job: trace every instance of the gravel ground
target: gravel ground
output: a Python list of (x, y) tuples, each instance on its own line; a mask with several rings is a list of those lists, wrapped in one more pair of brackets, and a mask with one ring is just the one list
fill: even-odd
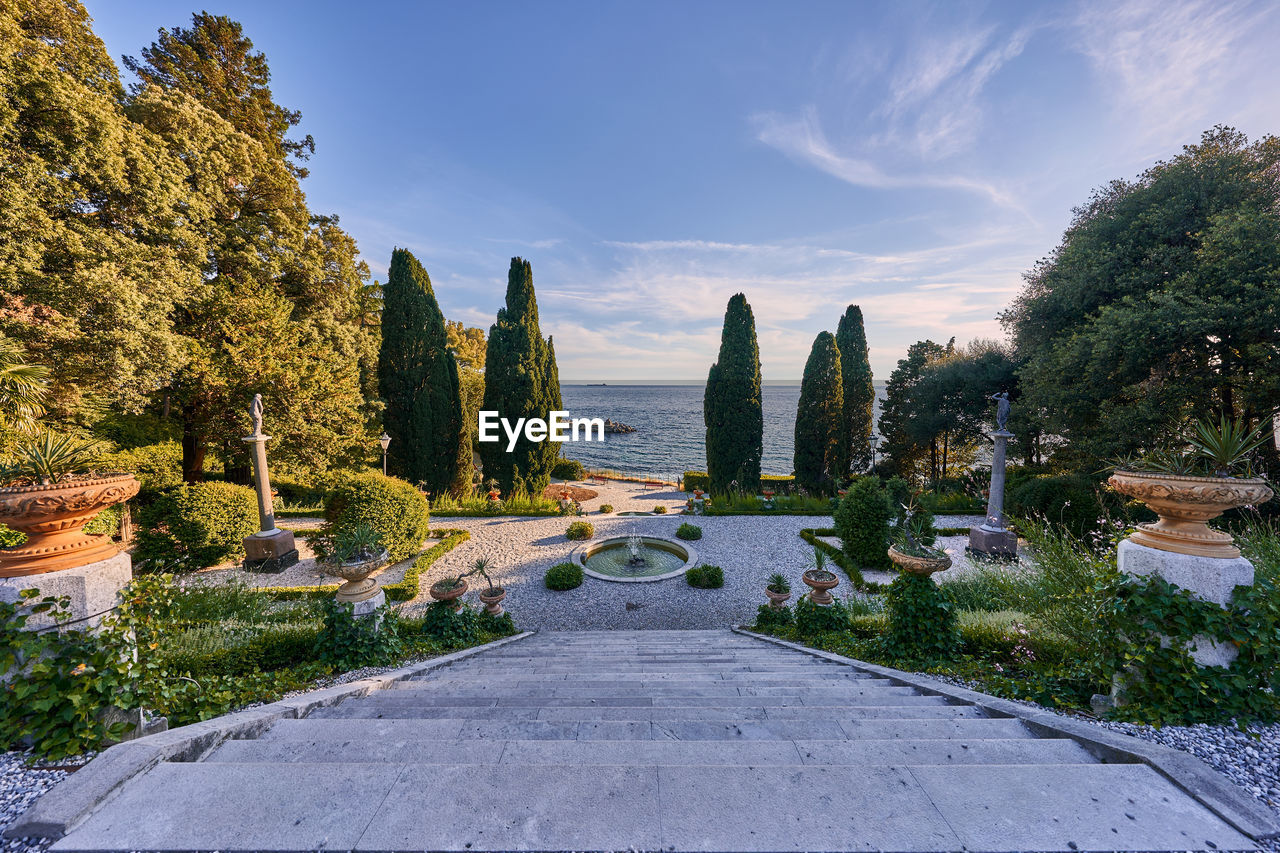
[[(43, 794), (68, 774), (64, 771), (34, 769), (25, 765), (25, 753), (15, 752), (2, 752), (0, 756), (0, 833)], [(52, 841), (44, 839), (0, 839), (0, 850), (4, 853), (32, 853), (46, 849)]]

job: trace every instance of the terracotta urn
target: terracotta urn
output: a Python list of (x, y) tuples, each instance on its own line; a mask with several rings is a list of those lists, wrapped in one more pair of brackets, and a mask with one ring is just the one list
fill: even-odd
[(1109, 484), (1119, 492), (1143, 502), (1159, 516), (1158, 521), (1139, 524), (1137, 530), (1129, 538), (1138, 544), (1165, 551), (1197, 556), (1231, 559), (1239, 557), (1240, 553), (1229, 534), (1210, 529), (1206, 523), (1232, 508), (1263, 503), (1273, 496), (1273, 490), (1261, 478), (1202, 477), (1118, 470), (1108, 479)]
[(326, 573), (343, 578), (345, 582), (339, 588), (335, 596), (336, 601), (351, 603), (368, 600), (376, 595), (378, 591), (377, 581), (368, 576), (386, 564), (389, 557), (388, 551), (384, 548), (379, 554), (371, 558), (361, 559), (344, 562), (323, 562)]
[(458, 584), (450, 589), (446, 589), (441, 586), (442, 582), (438, 581), (429, 588), (429, 594), (434, 600), (446, 603), (455, 611), (459, 610), (462, 603), (460, 599), (467, 592), (469, 587), (466, 580), (462, 579)]
[(934, 557), (920, 557), (908, 554), (899, 550), (895, 546), (891, 546), (887, 554), (901, 572), (927, 576), (940, 571), (944, 571), (950, 568), (952, 564), (951, 558), (945, 554)]
[(827, 606), (833, 603), (833, 599), (829, 591), (839, 584), (838, 577), (833, 573), (825, 570), (811, 569), (804, 573), (802, 577), (803, 582), (813, 590), (808, 596), (812, 602), (821, 606)]
[(770, 602), (770, 608), (775, 609), (782, 609), (791, 596), (791, 592), (781, 593), (775, 592), (766, 586), (765, 593)]
[(479, 593), (479, 599), (485, 606), (486, 612), (493, 616), (498, 616), (502, 615), (504, 611), (501, 603), (506, 597), (506, 590), (500, 586), (492, 589), (485, 589)]
[(84, 533), (82, 527), (109, 506), (129, 500), (139, 492), (140, 484), (130, 473), (101, 477), (92, 476), (45, 485), (13, 486), (0, 489), (0, 523), (26, 535), (27, 541), (20, 546), (0, 549), (0, 577), (14, 577), (54, 572), (78, 567), (110, 558), (119, 550), (108, 535)]

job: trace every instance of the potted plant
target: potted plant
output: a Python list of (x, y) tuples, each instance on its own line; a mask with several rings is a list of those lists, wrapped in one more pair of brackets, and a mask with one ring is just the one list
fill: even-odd
[(945, 552), (931, 546), (937, 534), (928, 517), (918, 513), (914, 503), (903, 506), (904, 516), (901, 522), (893, 529), (892, 542), (887, 554), (901, 572), (926, 576), (951, 568), (952, 560)]
[(0, 550), (0, 577), (16, 577), (71, 569), (107, 559), (118, 551), (110, 536), (84, 533), (83, 526), (110, 505), (127, 501), (138, 493), (140, 483), (129, 473), (93, 473), (92, 466), (99, 452), (98, 444), (46, 433), (18, 444), (15, 462), (0, 470), (0, 522), (27, 536), (25, 544)]
[(496, 480), (491, 479), (486, 482), (487, 490), (487, 500), (490, 510), (495, 510), (501, 507), (501, 494)]
[[(431, 597), (437, 601), (448, 603), (450, 607), (456, 611), (460, 608), (462, 603), (460, 599), (470, 588), (465, 578), (478, 573), (483, 574), (488, 579), (486, 572), (489, 563), (483, 558), (479, 558), (474, 562), (471, 570), (454, 576), (442, 578), (431, 585), (428, 591)], [(502, 593), (498, 600), (505, 596), (505, 590), (497, 589)]]
[(770, 609), (782, 609), (792, 593), (789, 582), (785, 576), (779, 573), (774, 573), (769, 577), (765, 592), (770, 602)]
[(1262, 424), (1248, 431), (1240, 420), (1230, 421), (1224, 416), (1217, 422), (1199, 420), (1180, 446), (1160, 449), (1118, 461), (1108, 483), (1119, 492), (1147, 504), (1160, 518), (1155, 522), (1141, 523), (1129, 538), (1135, 543), (1165, 551), (1205, 557), (1232, 559), (1241, 556), (1229, 534), (1210, 529), (1206, 523), (1232, 508), (1263, 503), (1275, 494), (1263, 478), (1253, 477), (1248, 457), (1272, 435)]
[(327, 573), (344, 579), (335, 596), (336, 601), (351, 603), (368, 600), (378, 594), (378, 583), (368, 575), (386, 565), (389, 555), (381, 540), (381, 535), (371, 527), (359, 524), (331, 529), (316, 540), (314, 545), (319, 563)]
[(506, 593), (504, 588), (500, 585), (495, 586), (488, 572), (489, 564), (486, 559), (480, 558), (473, 563), (473, 572), (481, 575), (486, 580), (487, 588), (479, 593), (480, 600), (485, 606), (486, 612), (493, 616), (501, 616), (504, 612), (501, 602), (505, 599)]
[(837, 576), (832, 572), (826, 569), (826, 556), (820, 549), (815, 548), (813, 554), (814, 568), (807, 570), (802, 577), (803, 582), (811, 588), (809, 598), (812, 603), (822, 606), (828, 606), (834, 602), (829, 591), (838, 585), (839, 581)]

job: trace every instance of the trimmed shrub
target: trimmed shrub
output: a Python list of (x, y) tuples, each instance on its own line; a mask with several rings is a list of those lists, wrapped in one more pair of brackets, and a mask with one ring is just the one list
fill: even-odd
[(331, 528), (346, 528), (362, 525), (370, 527), (378, 532), (393, 561), (408, 559), (418, 554), (428, 534), (429, 520), (429, 506), (425, 497), (409, 483), (377, 472), (371, 472), (347, 477), (337, 483), (326, 504), (325, 516)]
[(582, 521), (573, 521), (568, 527), (565, 534), (567, 539), (577, 541), (590, 539), (594, 534), (594, 527), (590, 522)]
[(664, 505), (658, 505), (654, 507), (653, 513), (658, 514), (665, 514), (668, 512), (668, 508)]
[(776, 632), (791, 625), (793, 620), (791, 610), (784, 607), (780, 608), (773, 608), (768, 604), (759, 606), (754, 626), (756, 630), (767, 633)]
[(722, 588), (724, 584), (723, 570), (718, 566), (704, 564), (687, 571), (685, 576), (689, 586), (704, 589)]
[(166, 668), (173, 673), (185, 673), (197, 678), (207, 675), (239, 675), (276, 670), (311, 660), (320, 627), (313, 619), (294, 623), (258, 625), (217, 622), (193, 627), (175, 635), (172, 640), (161, 647), (160, 654)]
[(581, 567), (571, 562), (564, 562), (552, 566), (545, 574), (544, 581), (547, 588), (552, 590), (563, 591), (576, 588), (583, 583), (584, 575)]
[(703, 534), (702, 527), (685, 522), (681, 524), (676, 531), (676, 536), (681, 539), (688, 541), (692, 541), (701, 539)]
[(586, 472), (581, 462), (571, 459), (559, 459), (551, 469), (551, 477), (558, 479), (569, 481), (580, 481), (586, 479)]
[(242, 539), (258, 530), (257, 497), (251, 488), (223, 482), (208, 482), (184, 485), (166, 490), (142, 510), (134, 555), (140, 562), (151, 564), (150, 568), (181, 571), (210, 567), (244, 554)]
[(807, 594), (797, 601), (795, 611), (795, 624), (797, 633), (803, 637), (813, 637), (822, 633), (848, 630), (850, 615), (846, 607), (840, 601), (834, 601), (830, 606), (821, 606), (813, 603)]
[(1068, 475), (1034, 478), (1024, 482), (1008, 494), (1008, 512), (1020, 518), (1038, 518), (1079, 538), (1085, 538), (1100, 529), (1104, 516), (1125, 514), (1120, 498), (1108, 499), (1102, 485), (1094, 479), (1084, 475)]
[(610, 504), (602, 504), (599, 508), (599, 512), (603, 514), (611, 513), (614, 511), (614, 507)]
[(891, 657), (915, 660), (936, 660), (949, 658), (960, 650), (960, 637), (956, 625), (957, 620), (954, 608), (930, 576), (903, 572), (891, 583), (886, 599), (889, 611), (889, 630), (884, 639), (884, 651)]
[(876, 478), (866, 477), (857, 480), (844, 498), (840, 501), (834, 514), (835, 529), (841, 539), (845, 555), (857, 568), (887, 568), (891, 565), (887, 555), (889, 543), (889, 520), (895, 516), (889, 500)]
[(698, 471), (686, 471), (683, 473), (681, 489), (685, 491), (691, 492), (696, 489), (700, 489), (705, 492), (709, 491), (710, 487), (710, 478), (708, 472)]
[(105, 471), (116, 471), (133, 474), (145, 491), (155, 491), (180, 486), (182, 482), (182, 446), (174, 440), (114, 452), (104, 457), (100, 467)]

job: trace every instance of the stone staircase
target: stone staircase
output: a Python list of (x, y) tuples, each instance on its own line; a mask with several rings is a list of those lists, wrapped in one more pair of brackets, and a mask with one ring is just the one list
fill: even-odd
[(1254, 849), (1253, 843), (1151, 767), (1138, 763), (1104, 763), (1075, 739), (1039, 736), (1018, 718), (993, 716), (979, 707), (730, 631), (637, 631), (538, 634), (297, 719), (280, 719), (257, 738), (226, 741), (198, 762), (162, 762), (129, 782), (52, 850), (601, 850), (754, 851), (1148, 850)]

